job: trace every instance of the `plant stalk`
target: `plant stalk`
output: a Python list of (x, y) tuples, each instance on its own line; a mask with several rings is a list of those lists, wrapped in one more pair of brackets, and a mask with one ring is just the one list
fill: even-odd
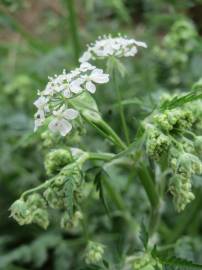
[(75, 65), (76, 63), (77, 65), (80, 54), (80, 47), (79, 34), (78, 36), (79, 31), (78, 29), (76, 16), (75, 7), (75, 0), (64, 0), (66, 4), (68, 12), (68, 19), (71, 36), (72, 42), (72, 46), (74, 53), (74, 55)]
[(117, 81), (117, 76), (115, 68), (113, 71), (113, 78), (116, 94), (118, 103), (119, 111), (121, 122), (123, 129), (124, 134), (127, 145), (131, 144), (130, 143), (130, 141), (128, 129), (125, 116), (124, 111), (124, 107), (123, 107), (121, 94)]

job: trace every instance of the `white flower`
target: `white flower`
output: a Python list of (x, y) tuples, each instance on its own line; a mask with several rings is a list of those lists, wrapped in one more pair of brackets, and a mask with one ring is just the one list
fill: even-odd
[[(44, 124), (45, 119), (49, 116), (54, 116), (49, 125), (50, 130), (54, 132), (59, 132), (63, 137), (73, 128), (69, 120), (73, 120), (79, 113), (73, 109), (67, 109), (64, 104), (68, 104), (68, 99), (72, 98), (86, 90), (92, 93), (96, 92), (96, 83), (101, 84), (107, 83), (109, 80), (109, 75), (104, 73), (102, 69), (98, 69), (94, 66), (89, 63), (85, 62), (80, 65), (80, 67), (73, 70), (68, 73), (64, 70), (62, 74), (58, 75), (54, 75), (54, 77), (49, 77), (49, 81), (46, 86), (44, 90), (37, 94), (41, 96), (33, 103), (37, 107), (37, 111), (35, 115), (35, 131)], [(60, 109), (57, 108), (60, 107)]]
[(109, 80), (109, 75), (104, 73), (102, 69), (95, 69), (89, 74), (91, 75), (84, 76), (84, 78), (86, 83), (85, 84), (86, 89), (91, 93), (95, 93), (96, 89), (96, 87), (94, 83), (103, 84), (108, 82)]
[(41, 96), (34, 102), (34, 104), (38, 109), (39, 110), (44, 110), (47, 106), (47, 104), (49, 100), (47, 97)]
[(53, 111), (53, 118), (49, 124), (49, 129), (53, 132), (59, 132), (62, 136), (66, 136), (71, 130), (72, 128), (72, 124), (68, 121), (74, 119), (78, 116), (78, 112), (76, 110), (72, 109), (65, 109), (65, 108), (64, 104), (59, 110), (55, 111)]
[(109, 57), (110, 56), (123, 57), (127, 57), (134, 56), (137, 52), (137, 47), (142, 47), (147, 48), (147, 47), (146, 43), (139, 41), (134, 40), (136, 39), (130, 39), (126, 37), (119, 36), (114, 38), (110, 35), (106, 36), (106, 35), (101, 38), (100, 36), (99, 39), (95, 41), (95, 43), (89, 46), (88, 47), (87, 51), (83, 54), (79, 60), (82, 63), (88, 61), (92, 59)]
[(81, 62), (88, 62), (91, 58), (91, 53), (88, 51), (86, 51), (79, 60)]

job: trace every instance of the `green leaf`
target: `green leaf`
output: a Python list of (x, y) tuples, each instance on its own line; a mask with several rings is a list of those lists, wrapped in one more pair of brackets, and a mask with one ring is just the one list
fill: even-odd
[(147, 249), (149, 237), (149, 234), (147, 229), (144, 223), (145, 222), (142, 222), (141, 227), (140, 233), (139, 237), (145, 249)]
[(65, 182), (64, 190), (66, 195), (67, 205), (67, 209), (68, 213), (70, 216), (71, 218), (73, 214), (73, 199), (74, 185), (72, 177), (71, 179), (70, 177), (66, 183)]
[(171, 268), (167, 268), (165, 269), (175, 270), (173, 269), (184, 270), (188, 269), (186, 270), (202, 269), (202, 265), (196, 264), (190, 261), (183, 259), (174, 257), (166, 258), (161, 257), (157, 257), (164, 266), (171, 266)]
[(104, 193), (104, 191), (102, 179), (102, 168), (99, 168), (99, 170), (95, 177), (94, 182), (94, 183), (96, 187), (96, 189), (99, 193), (99, 197), (104, 206), (107, 213), (109, 213), (109, 207), (108, 207)]
[(163, 111), (169, 109), (173, 109), (177, 107), (179, 107), (185, 104), (202, 98), (202, 93), (200, 92), (198, 93), (194, 92), (190, 92), (187, 94), (182, 95), (178, 96), (174, 96), (172, 99), (168, 100), (167, 100), (160, 106), (160, 110)]

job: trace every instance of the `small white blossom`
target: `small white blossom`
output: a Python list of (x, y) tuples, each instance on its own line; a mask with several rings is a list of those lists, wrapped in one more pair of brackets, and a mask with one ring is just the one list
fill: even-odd
[[(84, 91), (88, 91), (93, 94), (96, 90), (96, 84), (103, 84), (109, 82), (109, 75), (104, 73), (102, 69), (98, 69), (94, 66), (87, 62), (80, 64), (80, 67), (73, 70), (68, 73), (64, 70), (62, 74), (49, 77), (49, 81), (46, 86), (44, 90), (38, 93), (40, 97), (33, 103), (37, 107), (37, 111), (35, 114), (35, 126), (34, 130), (36, 131), (39, 127), (43, 125), (47, 117), (51, 116), (53, 117), (49, 125), (50, 130), (54, 132), (59, 132), (63, 137), (72, 130), (72, 126), (69, 120), (73, 120), (78, 114), (78, 112), (72, 109), (64, 107), (64, 103), (68, 105), (68, 99), (80, 94)], [(61, 108), (58, 110), (59, 106)]]
[(84, 78), (86, 90), (90, 92), (91, 93), (95, 93), (96, 89), (95, 83), (101, 84), (106, 83), (109, 81), (109, 75), (102, 72), (104, 71), (100, 69), (95, 69), (88, 75), (86, 75), (82, 78)]
[(78, 112), (76, 110), (72, 109), (66, 109), (64, 105), (58, 110), (57, 111), (53, 111), (53, 118), (49, 124), (49, 129), (53, 132), (59, 132), (62, 136), (66, 136), (71, 130), (72, 129), (72, 125), (69, 120), (73, 120), (74, 119), (78, 116)]
[(102, 37), (99, 37), (98, 41), (97, 39), (94, 44), (89, 45), (87, 51), (84, 52), (84, 53), (79, 60), (81, 63), (89, 61), (92, 59), (110, 57), (108, 56), (124, 57), (128, 57), (133, 56), (138, 52), (137, 47), (142, 47), (147, 48), (147, 47), (146, 43), (139, 41), (134, 40), (136, 39), (130, 39), (126, 37), (119, 36), (114, 38), (110, 35), (106, 36), (106, 35)]

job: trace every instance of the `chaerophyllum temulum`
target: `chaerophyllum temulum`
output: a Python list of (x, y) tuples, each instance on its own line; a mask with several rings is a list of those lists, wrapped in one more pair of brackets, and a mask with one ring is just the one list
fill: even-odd
[[(134, 57), (138, 52), (147, 48), (146, 43), (120, 35), (116, 37), (107, 35), (99, 38), (95, 43), (90, 44), (79, 60), (80, 66), (69, 72), (64, 70), (62, 74), (50, 77), (44, 91), (38, 91), (38, 97), (34, 103), (37, 110), (35, 114), (35, 133), (42, 127), (62, 137), (67, 137), (81, 125), (89, 124), (101, 136), (106, 140), (113, 151), (103, 152), (92, 152), (86, 144), (84, 149), (75, 144), (71, 147), (58, 148), (56, 144), (53, 149), (45, 155), (45, 168), (48, 179), (40, 185), (24, 192), (19, 199), (10, 206), (11, 216), (21, 225), (35, 223), (46, 229), (50, 223), (50, 210), (55, 208), (59, 211), (61, 228), (68, 231), (80, 232), (87, 221), (82, 209), (82, 200), (88, 200), (89, 193), (84, 192), (84, 186), (88, 185), (86, 163), (96, 164), (94, 174), (102, 176), (105, 182), (105, 188), (109, 190), (108, 195), (112, 196), (120, 210), (124, 211), (126, 220), (131, 226), (136, 226), (132, 214), (107, 177), (106, 169), (115, 163), (126, 166), (130, 170), (135, 171), (134, 178), (139, 179), (143, 189), (147, 195), (151, 214), (148, 220), (148, 238), (142, 251), (134, 255), (126, 256), (124, 269), (163, 269), (161, 262), (153, 248), (158, 241), (152, 238), (157, 231), (161, 216), (165, 210), (164, 196), (168, 193), (172, 195), (175, 209), (179, 212), (183, 211), (186, 207), (195, 197), (192, 187), (192, 178), (202, 173), (201, 155), (202, 151), (202, 138), (201, 134), (202, 126), (202, 104), (200, 100), (202, 85), (201, 81), (195, 84), (192, 90), (185, 94), (166, 95), (162, 94), (157, 100), (155, 107), (151, 108), (147, 116), (139, 121), (139, 128), (132, 133), (127, 124), (125, 109), (122, 100), (124, 95), (119, 86), (119, 80), (128, 75), (123, 63), (130, 57)], [(94, 98), (98, 84), (103, 88), (107, 83), (112, 83), (117, 99), (121, 127), (123, 131), (124, 139), (105, 121)], [(87, 264), (97, 264), (102, 263), (107, 245), (94, 241), (89, 234), (86, 240), (85, 260)], [(95, 187), (103, 198), (102, 182), (95, 180)], [(100, 61), (102, 61), (102, 68), (98, 67)]]

